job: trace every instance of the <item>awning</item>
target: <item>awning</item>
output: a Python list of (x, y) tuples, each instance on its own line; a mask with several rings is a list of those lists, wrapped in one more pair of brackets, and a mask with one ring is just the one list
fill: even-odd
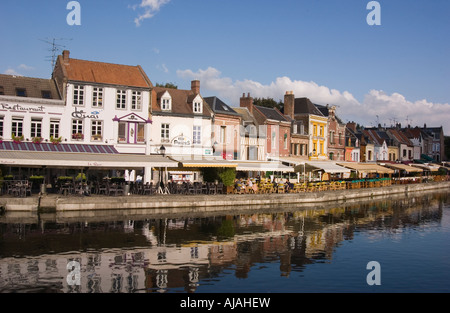
[(278, 161), (282, 163), (284, 163), (289, 164), (294, 166), (302, 164), (305, 164), (308, 160), (304, 158), (294, 157), (278, 157), (280, 158), (269, 157), (269, 160)]
[(439, 171), (440, 167), (439, 165), (429, 164), (411, 164), (411, 166), (415, 167), (428, 171)]
[(385, 163), (383, 166), (398, 170), (403, 170), (409, 173), (414, 172), (423, 172), (423, 169), (404, 164), (390, 163)]
[(238, 162), (234, 163), (237, 165), (236, 171), (252, 171), (259, 172), (257, 171), (266, 172), (294, 172), (294, 168), (293, 167), (289, 167), (279, 163), (280, 162), (262, 162), (264, 161), (256, 162), (257, 161), (253, 162), (249, 161), (250, 162), (244, 162), (240, 161), (242, 162)]
[(361, 173), (375, 173), (388, 174), (392, 174), (396, 172), (393, 170), (377, 164), (371, 163), (353, 163), (349, 162), (347, 163), (338, 163), (338, 165), (357, 171)]
[(307, 172), (314, 171), (322, 170), (327, 173), (331, 174), (342, 173), (350, 173), (351, 171), (350, 169), (340, 166), (333, 162), (329, 162), (325, 161), (322, 162), (318, 161), (315, 162), (307, 161), (304, 166), (302, 165), (297, 165), (294, 169), (298, 172), (303, 172), (303, 170)]
[(221, 167), (236, 168), (237, 165), (229, 161), (221, 159), (206, 158), (202, 158), (196, 159), (197, 158), (192, 158), (182, 159), (184, 158), (171, 157), (171, 160), (178, 163), (178, 167), (181, 168), (202, 168)]
[(16, 167), (41, 167), (45, 166), (51, 168), (67, 168), (71, 167), (80, 168), (84, 167), (95, 168), (122, 169), (141, 169), (145, 167), (176, 167), (177, 163), (161, 156), (155, 155), (119, 154), (101, 154), (79, 153), (51, 152), (10, 151), (0, 151), (0, 164)]

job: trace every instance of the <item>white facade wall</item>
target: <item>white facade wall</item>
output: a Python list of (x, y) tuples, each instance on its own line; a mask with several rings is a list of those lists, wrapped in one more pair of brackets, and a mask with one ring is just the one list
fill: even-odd
[[(152, 115), (152, 131), (150, 135), (150, 152), (156, 155), (163, 144), (166, 149), (166, 155), (175, 156), (181, 156), (197, 158), (201, 158), (207, 156), (213, 156), (213, 144), (211, 139), (212, 127), (212, 120), (201, 116), (194, 117), (170, 115)], [(200, 130), (200, 140), (198, 143), (194, 143), (194, 126), (196, 127), (196, 131)], [(168, 137), (162, 137), (162, 125), (168, 125)]]
[[(67, 85), (67, 109), (62, 119), (62, 137), (70, 143), (101, 144), (113, 144), (120, 153), (133, 153), (140, 154), (149, 153), (149, 141), (151, 129), (151, 124), (149, 120), (150, 91), (142, 88), (104, 86), (84, 85), (84, 100), (82, 105), (74, 104), (74, 88), (75, 84), (71, 83)], [(74, 132), (73, 120), (81, 120), (84, 137), (83, 139), (75, 139), (71, 137)], [(132, 91), (137, 91), (141, 93), (141, 103), (140, 108), (132, 108)], [(94, 88), (102, 88), (102, 106), (95, 106), (93, 96), (94, 92)], [(124, 108), (117, 108), (117, 89), (126, 91)], [(92, 135), (95, 130), (93, 130), (93, 124), (101, 122), (102, 134), (101, 138), (94, 138)], [(119, 138), (119, 123), (125, 123), (125, 127), (121, 127), (121, 135)]]
[(52, 120), (56, 121), (60, 121), (64, 115), (66, 107), (63, 100), (52, 100), (33, 98), (29, 98), (10, 96), (0, 96), (0, 123), (2, 123), (2, 131), (0, 132), (0, 136), (4, 140), (12, 140), (12, 135), (13, 129), (12, 124), (13, 118), (22, 121), (22, 133), (25, 141), (32, 141), (31, 126), (32, 120), (40, 121), (41, 127), (41, 137), (45, 140), (50, 140), (50, 123)]

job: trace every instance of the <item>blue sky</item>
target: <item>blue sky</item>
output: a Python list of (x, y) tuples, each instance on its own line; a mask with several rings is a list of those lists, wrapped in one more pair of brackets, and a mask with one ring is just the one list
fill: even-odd
[(173, 82), (183, 89), (189, 89), (191, 79), (200, 79), (202, 96), (217, 96), (232, 106), (238, 106), (240, 95), (250, 92), (254, 97), (270, 97), (276, 100), (283, 99), (285, 91), (294, 91), (296, 97), (309, 97), (314, 103), (337, 105), (340, 117), (345, 121), (355, 121), (368, 127), (379, 123), (389, 126), (394, 122), (415, 125), (443, 126), (446, 134), (450, 135), (450, 2), (446, 0), (390, 0), (378, 1), (381, 8), (381, 25), (369, 26), (366, 21), (369, 0), (323, 0), (319, 1), (287, 0), (80, 0), (81, 12), (81, 26), (69, 26), (66, 21), (68, 0), (1, 0), (0, 5), (0, 31), (2, 42), (0, 53), (0, 73), (5, 73), (47, 78), (51, 76), (50, 46), (43, 41), (56, 38), (58, 43), (70, 51), (73, 58), (142, 66), (153, 83)]

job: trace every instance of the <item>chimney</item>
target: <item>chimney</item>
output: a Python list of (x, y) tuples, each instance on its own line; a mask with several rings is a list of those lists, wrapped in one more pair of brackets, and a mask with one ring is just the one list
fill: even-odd
[(191, 89), (195, 96), (196, 95), (200, 94), (200, 81), (198, 80), (193, 80), (191, 83)]
[(253, 113), (253, 99), (250, 95), (250, 93), (249, 92), (246, 98), (245, 94), (245, 92), (242, 97), (240, 99), (240, 107), (246, 107), (249, 111), (252, 115)]
[(65, 65), (69, 64), (70, 55), (70, 51), (68, 50), (64, 50), (62, 53), (64, 64), (67, 64)]
[(284, 114), (294, 119), (294, 113), (295, 101), (295, 97), (293, 91), (287, 91), (284, 97)]
[(354, 132), (355, 134), (356, 132), (356, 123), (354, 122), (348, 122), (347, 124), (347, 128)]

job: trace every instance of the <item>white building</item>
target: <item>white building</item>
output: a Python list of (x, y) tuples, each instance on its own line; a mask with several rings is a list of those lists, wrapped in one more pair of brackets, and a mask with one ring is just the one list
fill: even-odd
[(60, 122), (66, 127), (61, 128), (61, 135), (66, 142), (79, 143), (113, 144), (120, 153), (150, 154), (149, 145), (151, 119), (149, 119), (150, 99), (152, 84), (140, 66), (130, 66), (74, 59), (70, 58), (69, 51), (65, 50), (57, 60), (53, 75), (66, 102), (66, 111)]

